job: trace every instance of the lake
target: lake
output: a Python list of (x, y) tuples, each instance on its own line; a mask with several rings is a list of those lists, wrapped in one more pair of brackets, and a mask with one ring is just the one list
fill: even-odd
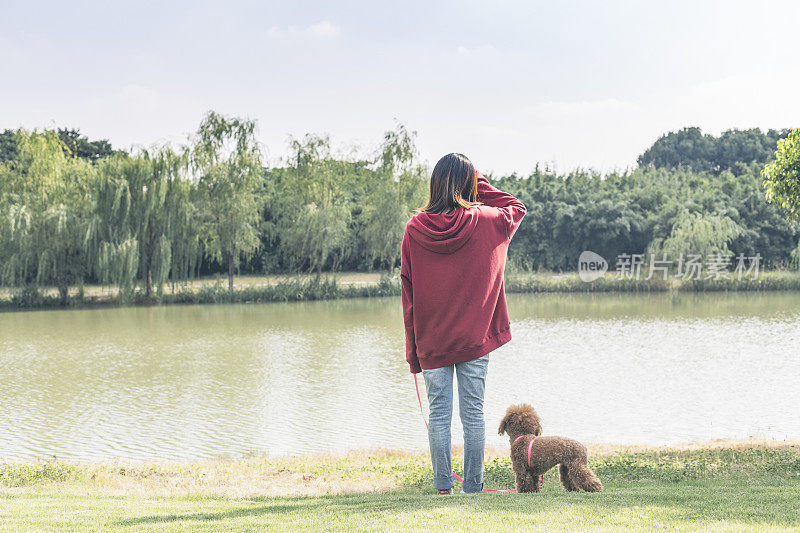
[[(405, 355), (400, 297), (243, 305), (175, 306), (0, 313), (0, 459), (60, 458), (81, 460), (118, 459), (173, 460), (331, 452), (380, 447), (427, 451), (427, 437)], [(545, 434), (567, 436), (587, 442), (667, 444), (721, 438), (800, 438), (800, 293), (660, 294), (513, 294), (508, 294), (513, 340), (490, 355), (485, 404), (488, 446), (507, 446), (507, 440), (496, 435), (496, 427), (509, 403), (530, 402), (541, 415)], [(461, 442), (458, 414), (454, 406), (453, 444)], [(424, 382), (419, 376), (425, 410)]]

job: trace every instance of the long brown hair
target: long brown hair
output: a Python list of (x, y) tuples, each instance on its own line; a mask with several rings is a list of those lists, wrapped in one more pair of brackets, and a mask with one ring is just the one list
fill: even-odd
[(475, 168), (471, 162), (465, 155), (458, 153), (450, 153), (441, 158), (434, 167), (430, 181), (430, 193), (428, 203), (424, 207), (416, 209), (415, 212), (444, 213), (460, 206), (468, 209), (483, 203), (477, 201), (477, 176)]

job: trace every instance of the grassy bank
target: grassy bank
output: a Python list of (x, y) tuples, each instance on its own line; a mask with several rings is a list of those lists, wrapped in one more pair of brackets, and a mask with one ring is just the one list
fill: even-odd
[[(256, 459), (228, 462), (141, 464), (113, 463), (84, 464), (56, 461), (0, 464), (0, 523), (7, 529), (179, 529), (187, 526), (212, 530), (262, 528), (299, 529), (374, 529), (517, 530), (530, 527), (607, 529), (643, 527), (687, 530), (708, 529), (794, 529), (800, 526), (800, 442), (720, 442), (674, 448), (590, 447), (591, 465), (604, 482), (605, 492), (597, 494), (563, 492), (553, 471), (547, 474), (542, 494), (491, 493), (442, 497), (431, 494), (430, 470), (427, 455), (380, 451), (274, 460)], [(503, 450), (487, 453), (485, 486), (506, 489), (514, 486), (509, 461)]]
[[(302, 301), (362, 297), (400, 296), (399, 273), (390, 274), (346, 272), (326, 275), (318, 282), (311, 276), (248, 276), (237, 278), (236, 288), (231, 293), (221, 278), (202, 279), (166, 288), (162, 295), (148, 298), (140, 291), (124, 302), (119, 301), (115, 288), (92, 286), (72, 290), (69, 307), (115, 306), (122, 305), (243, 303)], [(507, 292), (534, 293), (653, 292), (784, 291), (800, 291), (800, 272), (794, 271), (761, 272), (756, 280), (732, 278), (689, 280), (674, 277), (667, 279), (618, 279), (611, 273), (589, 283), (582, 281), (576, 273), (543, 273), (521, 272), (509, 269), (505, 275), (505, 288)], [(56, 291), (52, 289), (23, 291), (4, 289), (0, 291), (0, 310), (61, 307)]]
[(613, 274), (608, 273), (595, 281), (583, 282), (576, 273), (559, 274), (549, 273), (536, 273), (506, 272), (506, 292), (556, 293), (561, 292), (573, 293), (604, 292), (664, 292), (668, 291), (689, 292), (743, 291), (800, 290), (800, 271), (762, 271), (756, 280), (744, 278), (740, 281), (734, 277), (717, 279), (687, 279), (676, 277), (669, 277), (666, 281), (659, 276), (647, 281), (644, 274), (640, 279), (619, 279)]
[[(342, 277), (337, 274), (323, 277), (318, 283), (313, 277), (301, 276), (288, 278), (279, 276), (266, 278), (248, 277), (244, 283), (238, 283), (233, 291), (228, 290), (227, 285), (218, 279), (199, 280), (164, 291), (160, 296), (147, 297), (141, 290), (122, 302), (115, 291), (91, 287), (73, 291), (70, 296), (68, 307), (76, 308), (89, 307), (109, 307), (125, 305), (246, 303), (326, 300), (342, 298), (393, 296), (401, 295), (399, 280), (388, 276), (365, 274), (364, 279), (351, 279), (356, 277), (351, 273)], [(0, 293), (0, 310), (51, 308), (63, 308), (54, 290), (33, 291), (6, 290)]]

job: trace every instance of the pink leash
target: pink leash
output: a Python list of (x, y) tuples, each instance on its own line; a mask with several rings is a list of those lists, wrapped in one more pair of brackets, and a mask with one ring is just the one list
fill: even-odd
[(414, 381), (421, 415), (426, 427), (426, 429), (429, 429), (427, 420), (425, 418), (420, 395), (418, 384), (417, 373), (413, 374), (414, 378)]
[[(417, 374), (413, 374), (413, 376), (421, 415), (427, 429), (429, 429), (428, 423), (425, 418), (421, 400), (421, 396), (419, 390)], [(517, 492), (516, 489), (490, 489), (484, 488), (481, 492)], [(460, 482), (463, 484), (464, 480), (453, 471), (451, 471), (452, 475)], [(528, 450), (528, 464), (530, 467), (530, 457), (533, 438)], [(514, 440), (521, 438), (521, 436)]]

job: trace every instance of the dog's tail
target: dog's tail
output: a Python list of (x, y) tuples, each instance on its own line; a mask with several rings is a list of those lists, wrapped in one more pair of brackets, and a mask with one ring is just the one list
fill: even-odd
[(574, 464), (569, 466), (569, 474), (574, 486), (578, 489), (588, 492), (599, 492), (603, 490), (602, 484), (600, 480), (590, 468), (584, 463)]

